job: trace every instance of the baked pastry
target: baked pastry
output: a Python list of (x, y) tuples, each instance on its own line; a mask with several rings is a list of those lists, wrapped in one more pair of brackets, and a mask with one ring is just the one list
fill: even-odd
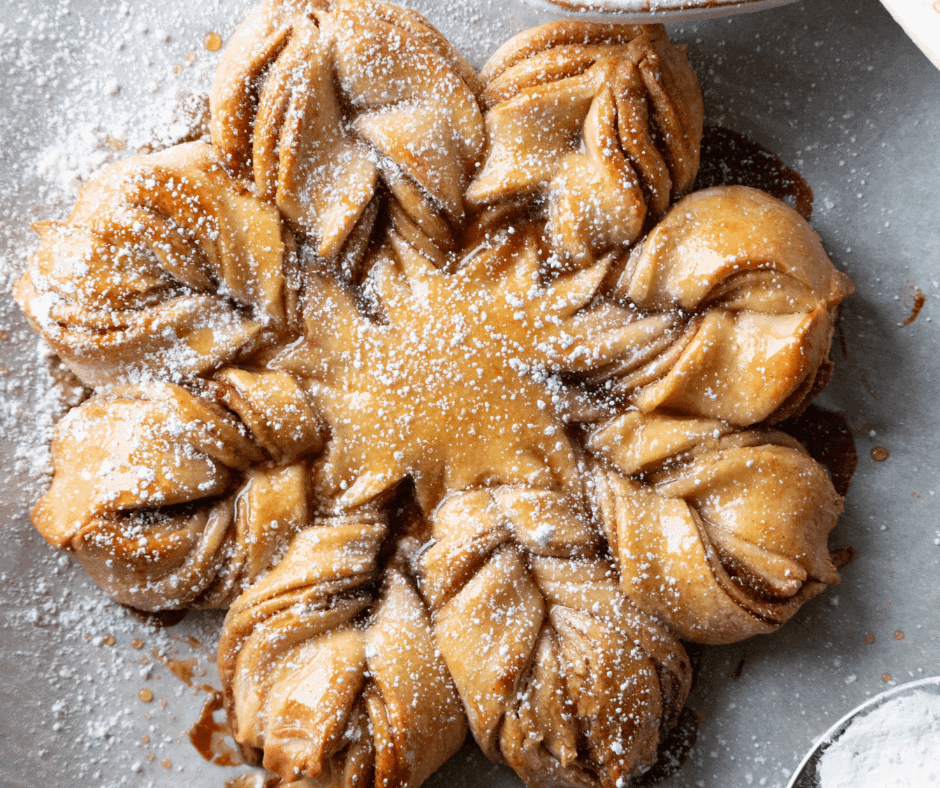
[(538, 201), (546, 217), (553, 250), (563, 261), (586, 264), (602, 253), (634, 242), (647, 224), (661, 216), (672, 201), (691, 190), (698, 168), (703, 119), (701, 91), (683, 51), (671, 45), (663, 27), (555, 22), (514, 37), (495, 53), (481, 73), (489, 149), (484, 165), (467, 192), (467, 200), (478, 209), (511, 200)]
[[(529, 786), (622, 787), (652, 765), (688, 694), (692, 672), (680, 639), (721, 644), (778, 628), (808, 599), (839, 579), (825, 544), (842, 506), (828, 476), (797, 442), (765, 424), (801, 409), (825, 382), (835, 311), (852, 284), (834, 269), (802, 217), (763, 194), (738, 187), (696, 193), (668, 209), (695, 177), (702, 99), (687, 63), (659, 29), (554, 24), (512, 41), (484, 71), (485, 89), (440, 36), (413, 13), (365, 0), (296, 4), (270, 1), (238, 33), (213, 89), (213, 146), (185, 146), (109, 169), (86, 189), (70, 222), (49, 229), (16, 293), (26, 312), (86, 383), (105, 385), (59, 423), (53, 443), (54, 482), (31, 514), (37, 528), (54, 546), (71, 551), (114, 598), (140, 608), (228, 607), (218, 655), (226, 707), (241, 749), (295, 787), (418, 786), (457, 749), (468, 727), (489, 757), (510, 765)], [(500, 125), (509, 114), (531, 129), (546, 121), (544, 91), (568, 136), (584, 126), (585, 151), (558, 148), (509, 190), (500, 172), (529, 167)], [(225, 347), (199, 342), (185, 319), (147, 344), (155, 313), (202, 298), (243, 332)], [(591, 124), (614, 110), (619, 138), (645, 141), (613, 150), (618, 182), (590, 149)], [(428, 128), (422, 114), (444, 94), (454, 97), (435, 128), (450, 141), (420, 166), (404, 155)], [(566, 168), (584, 173), (602, 200), (565, 185)], [(311, 123), (316, 107), (342, 109), (331, 133)], [(628, 187), (635, 196), (628, 221), (597, 206), (616, 204)], [(347, 168), (321, 181), (320, 155), (326, 150)], [(169, 364), (179, 345), (187, 362)]]
[(647, 364), (626, 366), (617, 374), (617, 385), (643, 413), (663, 409), (724, 420), (739, 425), (779, 421), (800, 413), (829, 381), (832, 365), (828, 357), (838, 305), (855, 289), (850, 278), (832, 266), (816, 233), (794, 209), (758, 190), (732, 185), (699, 191), (680, 201), (632, 251), (612, 295), (644, 313), (682, 314), (683, 318), (662, 353)]
[(67, 223), (43, 222), (34, 225), (42, 241), (24, 277), (15, 284), (14, 295), (32, 324), (83, 383), (92, 386), (156, 377), (182, 380), (206, 373), (272, 342), (284, 341), (295, 331), (298, 319), (296, 265), (290, 236), (281, 232), (282, 219), (274, 207), (254, 197), (245, 185), (225, 172), (213, 147), (191, 142), (149, 156), (135, 157), (107, 167), (85, 187)]
[(211, 132), (214, 146), (236, 172), (253, 177), (261, 197), (273, 201), (293, 226), (308, 237), (317, 254), (354, 273), (383, 201), (397, 230), (415, 243), (436, 245), (446, 251), (454, 245), (454, 231), (464, 220), (463, 193), (480, 160), (485, 142), (483, 122), (477, 101), (478, 83), (474, 71), (443, 37), (416, 12), (376, 0), (267, 0), (239, 27), (222, 58), (211, 93)]

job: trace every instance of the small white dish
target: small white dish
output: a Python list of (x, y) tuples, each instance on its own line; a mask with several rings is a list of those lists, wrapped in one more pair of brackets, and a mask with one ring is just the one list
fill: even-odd
[(940, 68), (940, 0), (882, 0), (883, 4), (909, 36), (938, 68)]
[(527, 5), (539, 11), (557, 18), (568, 18), (592, 21), (627, 23), (643, 23), (688, 21), (762, 10), (788, 4), (797, 0), (521, 0)]
[(883, 705), (889, 700), (921, 690), (940, 695), (940, 675), (911, 682), (881, 693), (852, 710), (827, 730), (815, 743), (794, 772), (787, 788), (819, 788), (818, 765), (824, 751), (844, 733), (856, 717), (866, 714)]

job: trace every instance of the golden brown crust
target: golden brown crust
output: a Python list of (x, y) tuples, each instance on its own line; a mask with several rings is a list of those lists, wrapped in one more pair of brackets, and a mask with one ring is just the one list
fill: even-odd
[(280, 216), (224, 171), (210, 146), (191, 142), (148, 156), (135, 157), (103, 169), (83, 190), (68, 222), (37, 224), (42, 242), (26, 273), (15, 285), (15, 297), (33, 326), (86, 385), (93, 386), (158, 377), (191, 378), (251, 352), (261, 344), (289, 337), (297, 328), (297, 285), (289, 239), (283, 238)]
[(471, 730), (489, 758), (506, 761), (528, 785), (602, 786), (613, 788), (652, 765), (662, 732), (671, 726), (683, 704), (691, 682), (690, 666), (682, 648), (665, 630), (634, 607), (617, 587), (615, 569), (603, 556), (602, 543), (589, 515), (556, 491), (522, 487), (505, 487), (455, 494), (445, 499), (434, 515), (433, 543), (421, 558), (420, 587), (433, 612), (434, 635), (467, 710)]
[(621, 586), (631, 601), (684, 640), (708, 643), (727, 643), (778, 629), (805, 602), (839, 579), (825, 543), (843, 505), (827, 474), (792, 437), (770, 430), (736, 431), (724, 422), (633, 411), (600, 426), (587, 442), (593, 453), (607, 461), (596, 463), (594, 475), (595, 506), (621, 573)]
[[(441, 659), (448, 689), (417, 688), (464, 725), (447, 693), (459, 693), (473, 733), (490, 756), (509, 763), (529, 785), (614, 786), (651, 765), (663, 733), (677, 716), (688, 688), (688, 663), (676, 638), (721, 643), (776, 629), (836, 575), (825, 542), (842, 504), (824, 471), (793, 441), (765, 430), (742, 431), (727, 422), (628, 409), (615, 400), (602, 403), (555, 375), (617, 380), (626, 369), (642, 368), (666, 380), (708, 317), (696, 316), (683, 326), (675, 311), (684, 296), (733, 308), (798, 309), (822, 286), (841, 282), (826, 258), (791, 252), (793, 243), (816, 243), (785, 214), (782, 226), (767, 225), (790, 239), (779, 258), (799, 263), (726, 284), (720, 255), (710, 256), (714, 280), (683, 270), (681, 252), (670, 251), (645, 279), (643, 251), (626, 270), (627, 294), (656, 313), (599, 299), (609, 261), (576, 272), (552, 273), (538, 225), (485, 242), (448, 274), (394, 233), (368, 258), (370, 314), (363, 313), (351, 287), (314, 273), (305, 282), (306, 335), (259, 370), (224, 368), (198, 388), (209, 400), (169, 385), (116, 389), (85, 402), (59, 430), (54, 486), (33, 513), (37, 526), (52, 540), (73, 549), (99, 583), (121, 599), (143, 607), (229, 603), (240, 589), (224, 638), (223, 676), (239, 742), (285, 777), (303, 775), (304, 785), (338, 785), (373, 774), (404, 785), (424, 778), (459, 741), (457, 726), (443, 750), (427, 747), (428, 722), (408, 717), (408, 741), (392, 746), (391, 700), (365, 677), (374, 587), (383, 577), (378, 555), (387, 532), (379, 516), (356, 514), (364, 504), (377, 507), (408, 477), (434, 528), (420, 561), (421, 602), (409, 587), (407, 561), (396, 587), (430, 640), (412, 640), (418, 661)], [(583, 441), (565, 429), (565, 421), (616, 413)], [(127, 475), (139, 467), (153, 468), (157, 478), (128, 492)], [(752, 220), (732, 199), (719, 216), (731, 226)], [(347, 686), (319, 680), (348, 670), (362, 679)], [(86, 481), (82, 469), (107, 465), (110, 472)], [(241, 475), (269, 457), (282, 465)], [(100, 446), (86, 445), (90, 431), (106, 438)], [(317, 520), (315, 509), (337, 512), (335, 519)], [(290, 538), (293, 552), (273, 568)], [(615, 561), (605, 558), (604, 532)], [(781, 275), (800, 285), (781, 288)], [(410, 760), (415, 747), (428, 761)], [(332, 576), (348, 564), (352, 575)]]
[(478, 208), (523, 196), (544, 205), (553, 249), (559, 255), (581, 265), (612, 249), (623, 249), (637, 239), (647, 222), (659, 217), (673, 200), (690, 190), (697, 172), (703, 120), (702, 100), (698, 82), (683, 52), (671, 45), (662, 26), (625, 26), (557, 21), (520, 35), (501, 48), (483, 70), (485, 117), (490, 146), (484, 164), (466, 196)]
[(484, 144), (483, 124), (476, 98), (478, 83), (469, 65), (429, 23), (414, 12), (373, 0), (337, 0), (312, 4), (268, 0), (239, 29), (225, 53), (213, 87), (211, 102), (213, 142), (230, 165), (242, 173), (251, 173), (262, 197), (274, 201), (293, 226), (311, 239), (319, 255), (350, 269), (356, 268), (354, 235), (370, 232), (375, 216), (368, 208), (387, 193), (391, 203), (393, 224), (404, 220), (416, 226), (437, 247), (446, 251), (454, 245), (453, 231), (464, 221), (463, 192), (477, 165)]
[(452, 681), (431, 636), (430, 618), (407, 571), (408, 538), (398, 545), (402, 553), (385, 572), (385, 580), (376, 594), (381, 568), (376, 559), (388, 531), (379, 516), (364, 513), (320, 520), (296, 536), (290, 550), (275, 570), (241, 596), (229, 611), (219, 649), (219, 667), (235, 738), (251, 760), (260, 760), (287, 781), (301, 779), (301, 784), (350, 788), (369, 784), (416, 788), (460, 747), (467, 728)]
[[(480, 79), (488, 85), (519, 63), (533, 56), (562, 46), (629, 45), (649, 28), (638, 25), (624, 25), (569, 21), (556, 21), (533, 28), (514, 37), (499, 47), (480, 71)], [(656, 31), (665, 33), (663, 26), (655, 26)]]
[(651, 367), (624, 369), (617, 386), (645, 413), (660, 408), (747, 425), (767, 420), (775, 422), (801, 410), (828, 379), (828, 354), (839, 304), (854, 290), (851, 280), (832, 265), (818, 236), (794, 209), (758, 190), (737, 186), (710, 189), (694, 193), (677, 204), (632, 253), (612, 295), (647, 313), (678, 309), (690, 317), (680, 346), (679, 341)]
[[(226, 607), (243, 588), (276, 564), (293, 532), (307, 524), (309, 512), (308, 470), (302, 461), (273, 468), (262, 467), (266, 455), (243, 424), (224, 408), (169, 383), (113, 387), (88, 399), (58, 424), (52, 446), (54, 474), (51, 487), (32, 510), (32, 522), (49, 542), (74, 554), (95, 580), (121, 603), (148, 610), (184, 607)], [(322, 445), (321, 421), (313, 416), (309, 422), (296, 421), (281, 445), (282, 458), (317, 451)], [(299, 391), (284, 389), (280, 398), (271, 392), (260, 403), (296, 413), (311, 412), (311, 406)]]

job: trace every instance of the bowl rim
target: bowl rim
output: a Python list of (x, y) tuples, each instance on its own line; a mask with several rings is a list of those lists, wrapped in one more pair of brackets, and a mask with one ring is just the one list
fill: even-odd
[(640, 22), (645, 23), (696, 20), (759, 11), (797, 2), (797, 0), (521, 0), (524, 4), (540, 12), (553, 14), (557, 17), (604, 22)]
[(802, 776), (804, 770), (814, 758), (818, 760), (824, 750), (841, 736), (855, 718), (890, 700), (896, 696), (913, 692), (923, 688), (932, 686), (937, 688), (936, 692), (940, 695), (940, 676), (932, 676), (902, 684), (878, 694), (855, 707), (828, 728), (825, 732), (815, 739), (809, 750), (793, 772), (786, 788), (796, 788), (797, 782)]

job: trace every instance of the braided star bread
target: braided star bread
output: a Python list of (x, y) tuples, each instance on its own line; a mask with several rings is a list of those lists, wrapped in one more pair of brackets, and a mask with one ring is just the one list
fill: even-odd
[(36, 328), (95, 393), (60, 422), (53, 441), (53, 484), (32, 511), (33, 523), (53, 545), (72, 552), (101, 586), (121, 602), (149, 610), (200, 607), (228, 608), (218, 655), (226, 708), (243, 753), (296, 787), (418, 786), (459, 748), (468, 727), (488, 757), (511, 766), (527, 785), (620, 788), (652, 765), (690, 690), (691, 668), (680, 640), (723, 644), (776, 629), (838, 576), (825, 544), (842, 506), (827, 474), (794, 439), (766, 425), (802, 410), (829, 378), (828, 350), (838, 306), (852, 282), (835, 270), (808, 224), (792, 209), (751, 188), (726, 187), (688, 195), (697, 168), (702, 109), (695, 74), (661, 29), (570, 24), (541, 27), (506, 44), (477, 78), (441, 36), (414, 13), (369, 0), (298, 3), (268, 1), (241, 27), (220, 67), (212, 97), (212, 146), (190, 144), (108, 168), (85, 189), (69, 222), (37, 227), (43, 240), (15, 294)]

